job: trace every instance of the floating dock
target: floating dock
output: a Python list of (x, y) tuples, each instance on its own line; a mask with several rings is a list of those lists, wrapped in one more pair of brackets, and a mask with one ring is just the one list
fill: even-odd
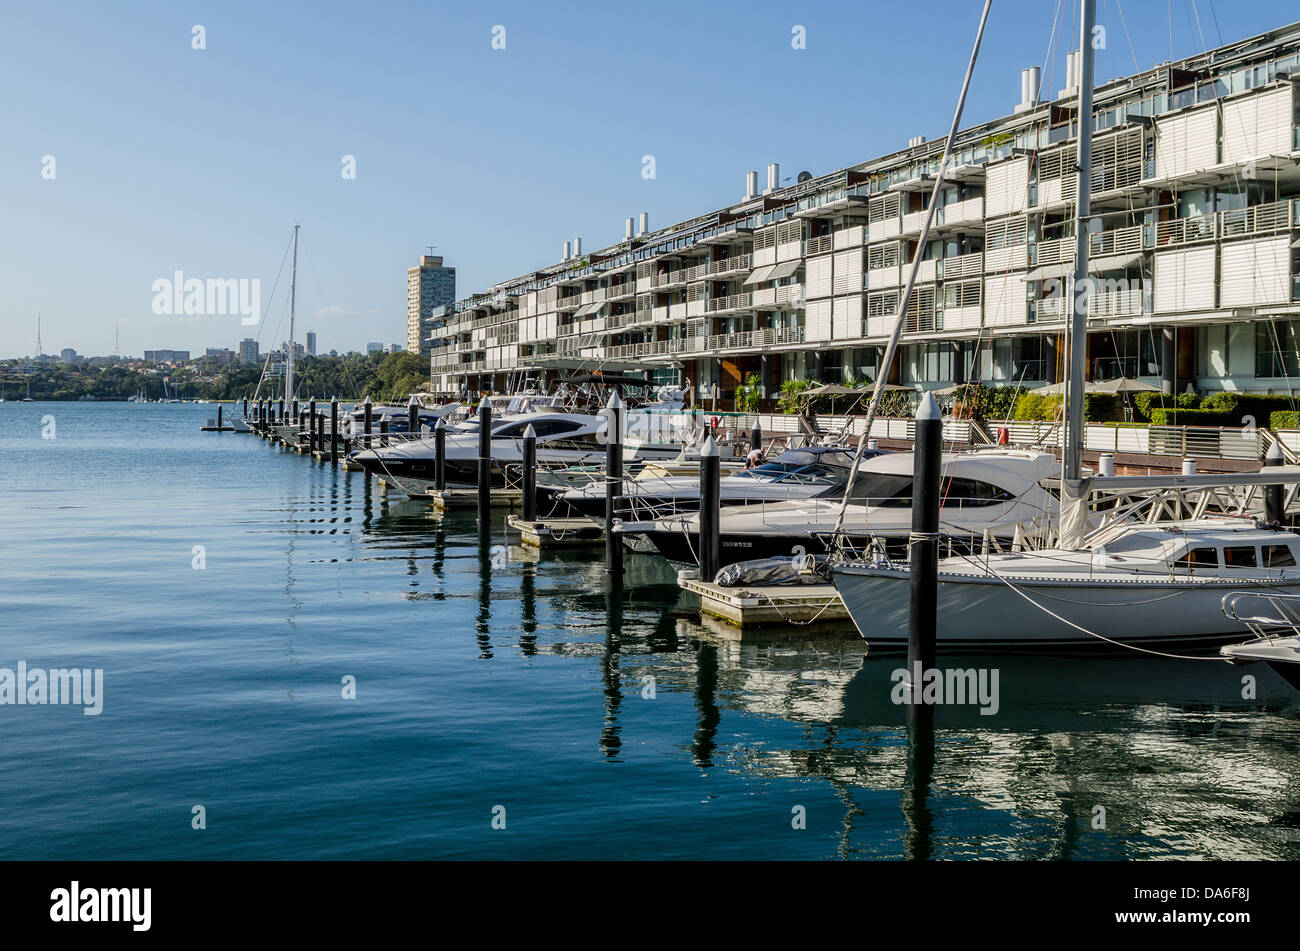
[[(443, 511), (477, 509), (478, 488), (456, 488), (439, 491), (432, 491), (429, 496), (438, 510)], [(490, 490), (490, 504), (492, 508), (522, 509), (522, 495), (519, 489), (494, 488)]]
[(835, 587), (830, 584), (803, 584), (760, 587), (756, 586), (727, 587), (683, 577), (679, 582), (682, 589), (700, 597), (700, 616), (715, 617), (742, 629), (773, 625), (848, 621), (849, 616)]
[(523, 543), (539, 549), (593, 546), (602, 544), (604, 540), (604, 529), (591, 520), (585, 518), (553, 519), (526, 521), (518, 516), (508, 516), (506, 525), (521, 534)]

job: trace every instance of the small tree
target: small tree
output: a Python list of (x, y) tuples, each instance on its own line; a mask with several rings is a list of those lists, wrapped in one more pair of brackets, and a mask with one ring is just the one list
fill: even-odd
[(761, 404), (761, 389), (759, 376), (755, 373), (749, 373), (742, 384), (736, 388), (735, 395), (736, 409), (741, 412), (757, 412)]

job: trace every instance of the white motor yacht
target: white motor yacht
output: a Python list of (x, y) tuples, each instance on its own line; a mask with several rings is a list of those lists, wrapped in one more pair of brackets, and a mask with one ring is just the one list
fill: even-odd
[[(852, 487), (841, 533), (835, 537), (835, 528), (845, 491), (843, 480), (812, 497), (798, 501), (762, 502), (723, 509), (720, 514), (720, 566), (743, 560), (827, 552), (837, 537), (841, 544), (863, 551), (877, 538), (894, 551), (905, 548), (911, 525), (911, 503), (914, 456), (911, 452), (887, 453), (861, 462)], [(1020, 536), (1044, 533), (1055, 520), (1056, 499), (1039, 483), (1056, 475), (1058, 464), (1052, 455), (1031, 450), (989, 449), (945, 454), (942, 528), (955, 551), (979, 547), (986, 536), (1008, 544)], [(694, 565), (700, 549), (698, 512), (640, 522), (623, 522), (616, 530), (630, 536), (643, 536), (671, 561)]]
[[(1300, 537), (1289, 531), (1233, 516), (1159, 523), (1116, 523), (1094, 532), (1082, 547), (947, 557), (939, 559), (937, 640), (941, 646), (1028, 647), (1182, 644), (1238, 638), (1250, 630), (1244, 622), (1225, 617), (1220, 606), (1226, 592), (1245, 591), (1300, 595)], [(911, 580), (907, 566), (878, 561), (834, 566), (831, 576), (856, 626), (869, 643), (906, 643)]]
[[(768, 461), (719, 478), (720, 505), (727, 506), (809, 499), (846, 483), (856, 448), (840, 446), (818, 446), (786, 450)], [(619, 517), (626, 521), (645, 521), (699, 511), (700, 481), (698, 475), (664, 475), (654, 466), (626, 479), (620, 491)], [(565, 517), (584, 516), (605, 523), (605, 486), (602, 480), (585, 486), (540, 488), (539, 512)], [(868, 450), (870, 457), (881, 454), (879, 450)]]
[[(531, 425), (536, 435), (538, 469), (601, 465), (605, 461), (607, 420), (604, 416), (556, 411), (544, 407), (534, 411), (492, 420), (491, 467), (493, 487), (520, 484), (524, 433)], [(412, 497), (427, 497), (434, 492), (436, 444), (431, 436), (355, 453), (350, 458)], [(448, 487), (471, 487), (476, 485), (479, 436), (477, 420), (473, 419), (446, 432), (445, 440), (445, 470)], [(643, 443), (624, 447), (624, 460), (679, 458), (682, 453), (682, 445)]]

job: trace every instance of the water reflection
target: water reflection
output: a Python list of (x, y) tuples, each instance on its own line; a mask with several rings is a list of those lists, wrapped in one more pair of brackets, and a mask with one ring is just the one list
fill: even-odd
[(623, 587), (621, 579), (616, 576), (607, 576), (606, 593), (606, 627), (605, 648), (601, 658), (601, 675), (604, 697), (604, 714), (599, 746), (608, 760), (616, 758), (621, 749), (619, 714), (622, 701), (622, 690), (619, 659), (623, 621)]
[[(700, 770), (759, 780), (815, 782), (839, 812), (828, 854), (839, 857), (1100, 859), (1167, 856), (1300, 858), (1300, 721), (1294, 692), (1268, 669), (1124, 656), (944, 656), (939, 666), (998, 670), (997, 712), (981, 713), (978, 704), (909, 710), (890, 699), (899, 657), (870, 655), (853, 629), (793, 628), (760, 637), (737, 638), (734, 629), (686, 615), (671, 568), (657, 558), (627, 555), (623, 586), (610, 585), (598, 551), (524, 551), (507, 534), (478, 529), (472, 514), (433, 515), (429, 504), (386, 495), (376, 506), (368, 478), (351, 501), (345, 489), (342, 505), (363, 507), (363, 557), (395, 559), (401, 579), (430, 600), (461, 599), (473, 620), (477, 656), (507, 660), (501, 648), (517, 639), (519, 656), (535, 661), (575, 659), (588, 663), (601, 723), (595, 756), (614, 765), (652, 754), (628, 736), (640, 727), (624, 706), (626, 688), (653, 676), (657, 692), (688, 702), (690, 741), (673, 752)], [(503, 611), (493, 618), (493, 597), (519, 603), (518, 621)], [(1242, 674), (1257, 678), (1258, 699), (1242, 697)], [(427, 559), (431, 574), (412, 570)]]
[(521, 633), (519, 642), (521, 653), (529, 657), (537, 655), (537, 612), (536, 585), (537, 561), (521, 559), (520, 595), (521, 609)]
[(478, 611), (476, 617), (476, 638), (479, 650), (479, 656), (484, 659), (491, 659), (493, 654), (490, 630), (493, 562), (492, 540), (490, 524), (482, 523), (477, 527), (478, 547)]
[(717, 701), (718, 673), (718, 651), (712, 643), (698, 642), (695, 653), (696, 669), (695, 703), (698, 719), (691, 749), (694, 763), (702, 769), (712, 768), (716, 744), (717, 729), (722, 716)]
[(933, 828), (933, 818), (928, 801), (935, 763), (935, 708), (925, 704), (915, 704), (907, 707), (907, 764), (901, 799), (901, 809), (906, 828), (903, 839), (905, 857), (909, 860), (928, 860), (931, 856), (931, 839)]
[[(737, 711), (836, 728), (834, 747), (735, 750), (731, 768), (777, 777), (823, 780), (837, 790), (901, 791), (902, 857), (913, 859), (969, 857), (1112, 858), (1175, 855), (1276, 858), (1300, 856), (1300, 842), (1291, 819), (1300, 800), (1300, 728), (1294, 695), (1276, 674), (1257, 668), (1259, 700), (1241, 699), (1241, 670), (1226, 665), (1126, 658), (947, 657), (941, 667), (997, 664), (1000, 672), (1000, 708), (988, 716), (975, 707), (939, 707), (930, 718), (891, 702), (892, 672), (900, 658), (867, 658), (847, 680), (843, 662), (855, 649), (849, 640), (843, 650), (779, 637), (742, 644), (715, 638), (722, 669), (707, 681)], [(892, 855), (877, 835), (841, 849), (843, 855)], [(969, 829), (935, 840), (935, 824)], [(845, 828), (850, 838), (856, 804), (846, 802)], [(1103, 808), (1104, 826), (1093, 824)]]

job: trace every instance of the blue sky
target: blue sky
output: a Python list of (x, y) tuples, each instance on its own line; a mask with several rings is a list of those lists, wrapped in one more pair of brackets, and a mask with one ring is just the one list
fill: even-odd
[[(587, 251), (622, 238), (623, 218), (648, 210), (652, 228), (719, 207), (742, 195), (744, 172), (779, 161), (783, 178), (805, 169), (818, 174), (898, 149), (912, 136), (945, 134), (979, 17), (979, 0), (928, 3), (818, 2), (497, 3), (10, 3), (0, 41), (0, 357), (34, 353), (38, 308), (45, 352), (111, 353), (118, 325), (123, 353), (236, 345), (241, 336), (284, 337), (287, 272), (262, 326), (242, 326), (239, 317), (162, 317), (152, 313), (153, 282), (180, 270), (189, 278), (258, 278), (266, 307), (294, 222), (302, 224), (297, 328), (317, 331), (322, 349), (362, 349), (367, 341), (405, 342), (406, 271), (430, 243), (458, 270), (458, 295), (558, 260), (563, 241), (580, 235)], [(1098, 0), (1098, 20), (1109, 32), (1097, 62), (1098, 81), (1174, 58), (1277, 27), (1288, 14), (1277, 5), (1203, 0), (1128, 0), (1120, 23), (1118, 0)], [(1019, 69), (1046, 62), (1045, 91), (1061, 87), (1065, 43), (1046, 61), (1058, 4), (1049, 0), (995, 0), (963, 126), (1005, 114), (1019, 99)], [(1065, 0), (1059, 20), (1073, 37), (1077, 3)], [(344, 155), (356, 156), (356, 179), (341, 177)], [(195, 24), (205, 27), (206, 50), (191, 48)], [(795, 25), (806, 28), (806, 49), (791, 48)], [(643, 155), (655, 156), (655, 178), (642, 178)], [(505, 26), (505, 50), (491, 48), (496, 25)], [(41, 177), (46, 155), (54, 156), (54, 179)]]

